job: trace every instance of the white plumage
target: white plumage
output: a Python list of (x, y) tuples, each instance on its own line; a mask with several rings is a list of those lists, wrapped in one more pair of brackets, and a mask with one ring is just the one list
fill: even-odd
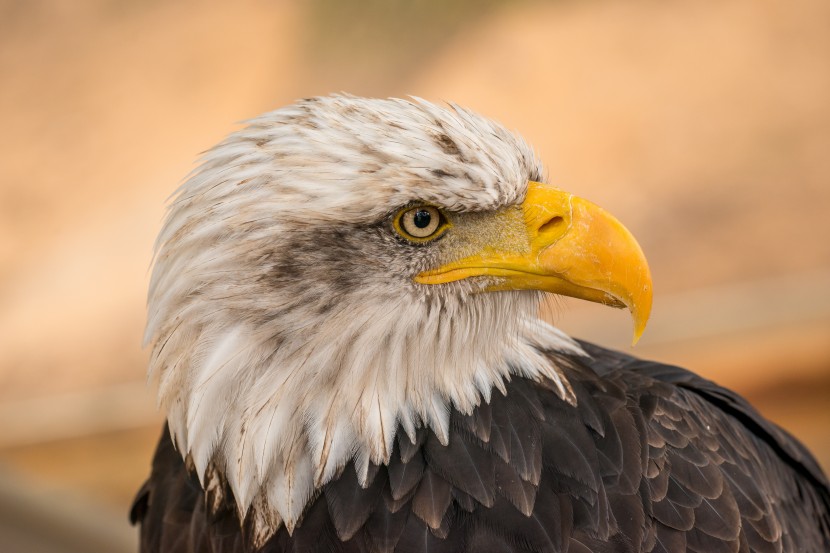
[(503, 209), (521, 202), (529, 180), (540, 180), (544, 169), (521, 138), (492, 122), (458, 107), (444, 108), (419, 100), (367, 100), (338, 96), (307, 100), (257, 118), (206, 154), (201, 165), (178, 191), (159, 239), (150, 292), (146, 341), (153, 345), (149, 372), (159, 378), (159, 401), (167, 410), (172, 436), (208, 488), (216, 474), (226, 477), (242, 518), (253, 506), (256, 531), (263, 538), (283, 524), (292, 529), (307, 502), (352, 459), (362, 480), (370, 463), (388, 462), (397, 425), (412, 436), (417, 427), (426, 425), (446, 443), (451, 406), (465, 414), (505, 385), (512, 369), (531, 379), (545, 377), (558, 383), (562, 398), (569, 398), (569, 385), (539, 349), (579, 351), (574, 342), (536, 317), (541, 294), (527, 291), (478, 294), (488, 279), (447, 284), (452, 293), (432, 292), (413, 284), (412, 278), (429, 260), (389, 255), (383, 222), (399, 207), (418, 200), (458, 212)]

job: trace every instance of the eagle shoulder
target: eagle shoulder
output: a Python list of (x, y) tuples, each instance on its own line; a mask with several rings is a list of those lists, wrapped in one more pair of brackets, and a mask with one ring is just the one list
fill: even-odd
[[(389, 465), (371, 466), (366, 486), (360, 486), (353, 462), (345, 466), (339, 476), (321, 488), (290, 535), (283, 526), (260, 551), (447, 552), (471, 551), (534, 552), (819, 551), (830, 549), (830, 496), (826, 479), (808, 452), (787, 434), (761, 417), (741, 397), (679, 368), (644, 361), (582, 343), (588, 357), (551, 353), (564, 368), (577, 400), (575, 406), (561, 399), (553, 382), (516, 378), (469, 414), (452, 411), (448, 444), (444, 445), (429, 429), (417, 429), (414, 442), (399, 428)], [(136, 501), (132, 515), (141, 522), (142, 552), (244, 552), (253, 550), (235, 511), (233, 497), (226, 490), (224, 508), (207, 509), (207, 498), (196, 477), (190, 474), (165, 430), (154, 459), (152, 476)]]

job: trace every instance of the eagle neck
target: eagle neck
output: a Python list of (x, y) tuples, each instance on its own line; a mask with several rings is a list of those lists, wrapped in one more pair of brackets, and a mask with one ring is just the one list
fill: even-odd
[[(284, 322), (281, 328), (215, 319), (189, 331), (192, 348), (167, 355), (178, 362), (176, 376), (162, 370), (161, 400), (168, 410), (171, 433), (181, 453), (187, 458), (207, 489), (222, 489), (226, 483), (233, 494), (240, 516), (252, 515), (261, 531), (276, 531), (282, 523), (291, 531), (318, 490), (353, 460), (360, 484), (365, 486), (370, 465), (388, 464), (397, 432), (404, 432), (414, 442), (417, 428), (428, 427), (444, 445), (448, 442), (451, 410), (467, 414), (496, 393), (506, 394), (506, 383), (513, 376), (553, 381), (564, 399), (574, 398), (566, 379), (546, 351), (580, 352), (578, 345), (560, 331), (536, 318), (534, 298), (517, 293), (471, 295), (464, 303), (424, 297), (371, 308), (384, 302), (349, 302), (364, 308), (335, 311), (300, 330), (295, 322)], [(163, 385), (172, 377), (177, 386)]]

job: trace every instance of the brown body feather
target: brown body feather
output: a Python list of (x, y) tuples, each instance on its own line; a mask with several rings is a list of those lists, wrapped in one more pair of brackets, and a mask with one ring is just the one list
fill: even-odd
[[(351, 463), (310, 502), (291, 536), (283, 526), (262, 548), (262, 552), (409, 552), (568, 552), (572, 553), (651, 552), (830, 552), (830, 487), (812, 457), (795, 439), (761, 417), (740, 397), (683, 369), (644, 361), (583, 343), (590, 357), (556, 355), (578, 399), (575, 407), (562, 400), (552, 384), (515, 378), (507, 386), (507, 395), (495, 392), (490, 403), (481, 405), (470, 416), (452, 412), (448, 446), (443, 446), (430, 430), (420, 429), (414, 444), (399, 430), (389, 465), (370, 468), (368, 487), (361, 487)], [(153, 462), (152, 474), (132, 506), (131, 521), (140, 524), (142, 553), (240, 553), (252, 551), (245, 523), (238, 520), (234, 501), (227, 488), (218, 509), (207, 509), (208, 500), (195, 475), (189, 473), (165, 429)]]

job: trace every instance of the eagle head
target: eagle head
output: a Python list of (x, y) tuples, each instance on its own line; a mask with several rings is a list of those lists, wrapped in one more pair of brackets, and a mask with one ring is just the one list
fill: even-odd
[(159, 378), (159, 394), (176, 445), (209, 490), (230, 489), (241, 517), (252, 517), (261, 537), (270, 535), (284, 523), (290, 532), (317, 491), (352, 461), (362, 481), (371, 465), (388, 462), (397, 432), (413, 437), (418, 427), (427, 427), (446, 443), (451, 408), (468, 414), (513, 375), (553, 381), (564, 399), (573, 401), (568, 383), (548, 353), (554, 351), (580, 352), (577, 343), (536, 317), (542, 292), (553, 292), (631, 309), (637, 337), (642, 331), (652, 303), (650, 277), (641, 250), (626, 229), (598, 207), (545, 183), (542, 165), (525, 141), (496, 123), (458, 106), (442, 107), (420, 100), (378, 100), (341, 95), (304, 100), (257, 118), (208, 152), (175, 196), (159, 239), (150, 289), (146, 341), (152, 344), (150, 372)]

